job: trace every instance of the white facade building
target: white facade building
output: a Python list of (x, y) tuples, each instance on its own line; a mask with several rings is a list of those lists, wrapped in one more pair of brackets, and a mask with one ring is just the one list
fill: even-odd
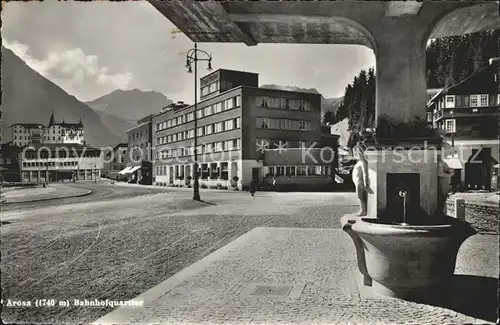
[(56, 123), (54, 117), (53, 112), (47, 126), (42, 124), (34, 123), (17, 123), (10, 126), (12, 134), (12, 144), (22, 147), (31, 144), (40, 144), (38, 143), (51, 144), (59, 143), (66, 144), (84, 144), (84, 128), (81, 120), (77, 123), (65, 123), (67, 122)]

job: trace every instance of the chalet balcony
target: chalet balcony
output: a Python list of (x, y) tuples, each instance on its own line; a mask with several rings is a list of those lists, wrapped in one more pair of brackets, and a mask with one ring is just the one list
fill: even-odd
[(498, 115), (499, 111), (499, 106), (491, 106), (489, 107), (474, 107), (460, 108), (456, 108), (453, 110), (453, 114), (452, 116), (451, 112), (446, 112), (445, 115), (446, 118), (453, 118), (453, 116), (458, 117), (456, 118), (465, 117), (486, 116), (486, 115), (491, 116), (493, 116)]
[(441, 110), (439, 110), (433, 114), (433, 118), (435, 122), (436, 121), (444, 117), (443, 116), (444, 114), (442, 108)]
[(444, 119), (462, 118), (484, 116), (498, 116), (500, 110), (500, 106), (490, 106), (486, 107), (461, 107), (452, 109), (447, 109), (445, 110), (441, 109), (433, 113), (433, 117), (435, 123), (439, 120)]

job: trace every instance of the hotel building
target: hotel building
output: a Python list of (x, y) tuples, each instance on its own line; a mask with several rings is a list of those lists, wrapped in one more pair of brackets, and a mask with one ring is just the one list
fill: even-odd
[(12, 134), (12, 144), (21, 147), (30, 144), (36, 144), (43, 143), (47, 144), (62, 143), (66, 144), (69, 143), (84, 145), (84, 128), (81, 120), (77, 123), (67, 123), (63, 121), (59, 123), (55, 122), (53, 111), (46, 127), (44, 124), (32, 123), (17, 123), (10, 126)]
[[(200, 79), (200, 101), (195, 112), (193, 105), (172, 105), (152, 118), (153, 132), (154, 178), (155, 184), (166, 186), (191, 186), (194, 173), (194, 138), (197, 133), (200, 184), (202, 188), (210, 187), (247, 189), (253, 177), (261, 184), (271, 184), (274, 176), (278, 186), (316, 187), (329, 184), (331, 165), (335, 155), (333, 148), (321, 148), (322, 133), (320, 120), (321, 102), (321, 95), (310, 93), (258, 88), (258, 74), (245, 72), (220, 69)], [(197, 129), (194, 128), (195, 113), (197, 118)]]

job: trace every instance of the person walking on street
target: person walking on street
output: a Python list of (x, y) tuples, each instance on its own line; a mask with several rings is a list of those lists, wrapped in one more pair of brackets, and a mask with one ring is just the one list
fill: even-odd
[(255, 191), (256, 193), (257, 185), (257, 181), (254, 177), (254, 180), (253, 178), (250, 184), (250, 192), (252, 197), (254, 197)]
[(276, 191), (276, 183), (277, 181), (276, 176), (273, 176), (272, 187), (273, 185), (273, 190)]

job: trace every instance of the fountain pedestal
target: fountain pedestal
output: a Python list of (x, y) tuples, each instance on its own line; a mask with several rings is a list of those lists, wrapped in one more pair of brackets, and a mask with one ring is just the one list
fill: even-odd
[(387, 208), (391, 207), (399, 213), (399, 206), (402, 210), (402, 201), (398, 194), (400, 190), (409, 190), (411, 196), (408, 210), (416, 209), (422, 209), (426, 214), (430, 215), (434, 214), (437, 207), (438, 183), (438, 170), (437, 165), (439, 150), (433, 147), (424, 146), (416, 146), (410, 149), (401, 149), (405, 147), (394, 147), (376, 148), (365, 151), (365, 156), (368, 163), (368, 175), (371, 191), (368, 192), (367, 217), (380, 218), (387, 212)]

